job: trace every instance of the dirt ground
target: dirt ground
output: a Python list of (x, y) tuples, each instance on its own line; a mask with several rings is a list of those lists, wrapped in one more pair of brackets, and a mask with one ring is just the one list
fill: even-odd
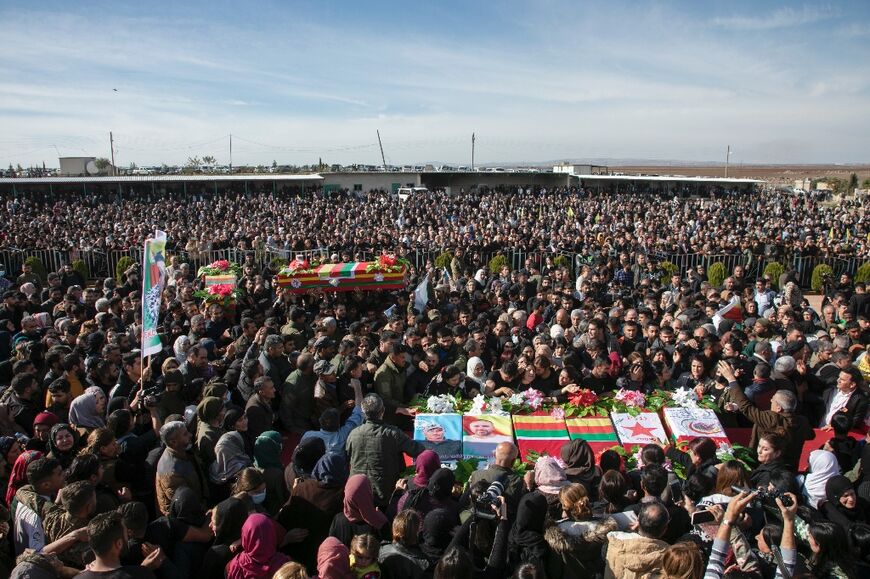
[[(859, 184), (870, 177), (870, 165), (730, 165), (728, 171), (728, 176), (738, 178), (756, 178), (775, 183), (784, 183), (793, 184), (794, 180), (803, 178), (820, 179), (827, 177), (834, 177), (848, 180), (852, 173), (857, 173)], [(615, 172), (672, 175), (723, 177), (725, 173), (725, 165), (715, 166), (688, 166), (671, 165), (667, 166), (609, 166), (610, 170)]]

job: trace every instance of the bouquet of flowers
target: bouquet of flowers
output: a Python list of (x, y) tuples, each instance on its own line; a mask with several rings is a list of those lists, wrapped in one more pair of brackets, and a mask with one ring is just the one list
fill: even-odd
[(497, 397), (486, 398), (484, 395), (480, 394), (473, 399), (471, 407), (467, 414), (476, 415), (490, 414), (497, 415), (508, 415), (507, 411), (503, 409), (502, 400)]
[(516, 393), (507, 399), (511, 413), (518, 413), (531, 411), (533, 412), (538, 410), (543, 406), (544, 396), (542, 392), (533, 388), (531, 388), (523, 392)]
[(237, 278), (241, 275), (242, 271), (240, 264), (226, 260), (217, 260), (209, 265), (200, 267), (197, 274), (197, 277), (227, 275), (232, 274)]
[(369, 263), (366, 267), (366, 273), (378, 272), (397, 273), (410, 268), (410, 262), (402, 258), (398, 258), (393, 254), (383, 254), (377, 259), (379, 260)]
[(689, 408), (693, 409), (698, 408), (698, 403), (700, 398), (696, 392), (692, 389), (681, 387), (671, 393), (671, 401), (677, 406), (684, 408)]
[(621, 389), (614, 395), (614, 400), (621, 403), (627, 407), (632, 408), (637, 408), (639, 409), (644, 407), (646, 403), (646, 397), (642, 392), (622, 389)]
[(452, 413), (457, 411), (457, 400), (454, 396), (447, 394), (442, 395), (430, 396), (426, 402), (426, 410), (430, 413)]
[(209, 286), (201, 290), (195, 291), (194, 296), (204, 300), (207, 304), (214, 303), (219, 303), (225, 307), (228, 307), (241, 297), (242, 293), (240, 289), (234, 287), (230, 284), (218, 284)]
[(322, 263), (320, 259), (312, 257), (310, 261), (305, 258), (303, 254), (298, 254), (288, 265), (281, 269), (278, 275), (287, 275), (306, 274), (313, 273)]

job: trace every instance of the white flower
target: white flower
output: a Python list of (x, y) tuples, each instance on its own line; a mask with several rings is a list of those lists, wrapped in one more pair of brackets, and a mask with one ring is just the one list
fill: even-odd
[(694, 390), (686, 388), (677, 388), (672, 394), (672, 398), (673, 402), (681, 407), (693, 409), (697, 407), (698, 398), (697, 394)]
[(508, 398), (508, 402), (512, 405), (520, 405), (524, 403), (525, 399), (522, 393), (516, 393)]
[(455, 397), (448, 395), (442, 395), (438, 396), (430, 396), (427, 400), (427, 410), (432, 413), (449, 413), (455, 410), (456, 401)]

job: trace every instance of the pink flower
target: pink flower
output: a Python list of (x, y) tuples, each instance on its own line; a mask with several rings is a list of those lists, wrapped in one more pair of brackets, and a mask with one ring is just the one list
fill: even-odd
[(540, 408), (543, 402), (543, 393), (535, 389), (531, 388), (523, 393), (523, 395), (527, 404), (532, 410), (536, 410)]
[(564, 420), (566, 415), (564, 409), (560, 407), (554, 407), (550, 414), (551, 417), (558, 420)]
[(232, 285), (228, 284), (217, 284), (208, 287), (207, 292), (212, 295), (223, 297), (229, 297), (232, 293), (233, 289)]
[(212, 263), (210, 267), (218, 269), (222, 271), (228, 270), (230, 266), (229, 260), (217, 260)]
[(635, 391), (620, 389), (615, 396), (615, 400), (622, 402), (627, 406), (642, 408), (646, 402), (644, 394), (638, 391)]

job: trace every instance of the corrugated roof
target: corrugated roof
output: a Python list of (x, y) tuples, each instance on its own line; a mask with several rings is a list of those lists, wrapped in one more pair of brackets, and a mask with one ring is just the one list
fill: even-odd
[(573, 174), (570, 176), (585, 180), (653, 181), (687, 182), (733, 184), (760, 184), (766, 182), (762, 180), (743, 178), (695, 177), (660, 175), (593, 175)]
[(109, 183), (140, 183), (163, 182), (208, 182), (281, 181), (320, 181), (324, 178), (319, 174), (288, 175), (284, 174), (255, 174), (251, 175), (148, 175), (105, 177), (54, 177), (32, 178), (0, 178), (0, 184), (86, 184)]

